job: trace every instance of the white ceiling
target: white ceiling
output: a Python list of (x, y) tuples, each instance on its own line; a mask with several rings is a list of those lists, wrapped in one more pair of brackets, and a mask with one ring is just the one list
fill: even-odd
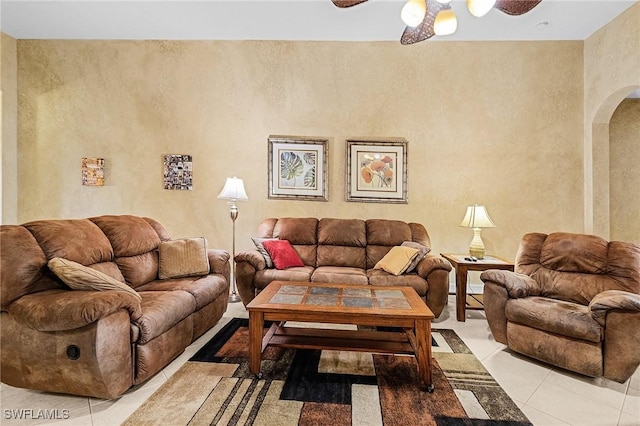
[[(398, 41), (405, 27), (399, 16), (405, 0), (371, 0), (351, 8), (341, 9), (334, 6), (330, 0), (263, 0), (137, 1), (95, 0), (73, 1), (48, 0), (42, 1), (20, 0), (2, 0), (0, 4), (0, 30), (17, 39), (164, 39), (187, 40), (287, 40)], [(466, 10), (466, 0), (453, 0), (452, 6), (458, 18), (458, 30), (455, 35), (436, 37), (429, 40), (584, 40), (639, 0), (544, 0), (530, 12), (521, 16), (509, 16), (494, 8), (484, 18), (475, 18)]]

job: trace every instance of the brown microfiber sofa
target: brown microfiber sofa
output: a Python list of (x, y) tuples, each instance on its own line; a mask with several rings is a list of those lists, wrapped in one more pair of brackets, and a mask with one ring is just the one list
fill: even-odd
[[(16, 225), (0, 226), (1, 304), (1, 381), (14, 387), (111, 399), (151, 377), (176, 357), (194, 340), (218, 322), (227, 308), (230, 270), (228, 252), (221, 250), (207, 250), (211, 273), (207, 275), (158, 280), (159, 259), (158, 248), (161, 242), (171, 240), (161, 223), (149, 218), (124, 215), (65, 220), (45, 220)], [(98, 270), (126, 283), (137, 291), (141, 298), (124, 291), (72, 291), (49, 270), (47, 263), (53, 257), (61, 257)]]
[(259, 225), (256, 237), (288, 240), (299, 255), (305, 266), (279, 270), (267, 267), (263, 256), (256, 250), (238, 253), (235, 257), (238, 292), (245, 306), (273, 280), (340, 283), (359, 285), (390, 286), (412, 286), (425, 301), (437, 318), (447, 303), (451, 265), (447, 260), (437, 255), (429, 254), (418, 264), (414, 272), (396, 276), (379, 269), (373, 269), (377, 262), (385, 256), (392, 247), (401, 245), (405, 241), (413, 241), (431, 248), (430, 238), (424, 225), (394, 220), (374, 219), (369, 220), (325, 218), (268, 218)]
[(593, 377), (603, 377), (623, 383), (632, 375), (640, 363), (640, 246), (630, 243), (614, 241), (609, 242), (597, 236), (557, 232), (550, 234), (530, 233), (523, 236), (516, 258), (516, 272), (493, 270), (483, 272), (485, 313), (494, 338), (514, 351), (560, 367)]

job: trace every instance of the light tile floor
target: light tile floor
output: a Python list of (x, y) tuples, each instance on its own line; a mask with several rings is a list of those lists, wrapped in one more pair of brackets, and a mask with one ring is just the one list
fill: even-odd
[[(493, 339), (482, 311), (468, 311), (465, 323), (456, 321), (454, 296), (450, 296), (449, 304), (439, 319), (433, 323), (433, 328), (446, 328), (455, 330), (492, 375), (536, 426), (559, 425), (640, 426), (640, 368), (630, 380), (622, 384), (603, 379), (591, 379), (549, 366), (511, 352)], [(107, 401), (91, 398), (57, 395), (19, 389), (2, 384), (0, 388), (2, 413), (0, 419), (1, 425), (26, 425), (47, 424), (93, 426), (107, 426), (118, 425), (124, 420), (205, 343), (210, 339), (230, 317), (247, 317), (247, 313), (241, 302), (229, 305), (222, 322), (191, 345), (173, 362), (147, 382), (130, 390), (119, 398)], [(64, 420), (18, 420), (10, 417), (19, 409), (32, 411), (34, 416), (38, 410), (57, 410), (61, 416), (67, 409), (70, 417)]]

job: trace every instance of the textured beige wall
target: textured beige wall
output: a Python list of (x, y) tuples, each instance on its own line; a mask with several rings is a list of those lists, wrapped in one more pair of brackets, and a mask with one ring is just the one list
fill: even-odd
[(640, 245), (640, 106), (640, 99), (625, 99), (616, 110), (611, 120), (610, 127), (610, 179), (611, 239), (634, 242)]
[[(637, 3), (586, 40), (584, 48), (585, 132), (585, 156), (584, 160), (585, 172), (584, 182), (585, 188), (585, 231), (610, 239), (610, 197), (609, 122), (613, 113), (623, 99), (634, 90), (640, 88), (640, 3)], [(635, 181), (636, 188), (640, 186), (640, 181)]]
[(2, 111), (2, 121), (0, 122), (2, 139), (0, 154), (0, 178), (1, 182), (0, 191), (0, 223), (15, 223), (18, 219), (17, 201), (18, 195), (17, 168), (17, 156), (18, 152), (17, 139), (17, 63), (16, 40), (4, 33), (0, 33), (0, 74), (0, 92), (1, 98), (0, 111)]
[[(326, 42), (22, 41), (18, 42), (20, 186), (19, 222), (42, 218), (79, 217), (111, 213), (146, 214), (163, 222), (174, 237), (204, 235), (217, 247), (231, 248), (231, 223), (225, 202), (216, 198), (227, 176), (243, 177), (250, 201), (239, 205), (237, 249), (250, 248), (250, 238), (262, 218), (274, 216), (393, 218), (424, 223), (430, 231), (435, 251), (466, 251), (473, 231), (458, 226), (468, 203), (485, 203), (498, 228), (482, 232), (488, 252), (513, 259), (522, 234), (530, 231), (583, 230), (583, 69), (582, 42), (421, 43), (410, 47), (394, 42), (357, 43)], [(404, 137), (408, 140), (409, 205), (390, 205), (344, 202), (345, 138), (382, 136)], [(329, 137), (329, 202), (267, 200), (267, 138), (271, 133)], [(162, 189), (162, 155), (168, 153), (194, 155), (194, 191), (171, 191)], [(80, 161), (83, 156), (106, 157), (107, 173), (105, 187), (82, 187), (80, 180)]]

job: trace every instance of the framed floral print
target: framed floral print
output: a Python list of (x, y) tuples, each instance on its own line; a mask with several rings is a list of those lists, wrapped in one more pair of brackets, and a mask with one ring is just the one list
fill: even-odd
[(328, 139), (309, 137), (272, 136), (268, 137), (268, 198), (273, 199), (307, 200), (314, 201), (328, 201)]
[(403, 138), (381, 140), (346, 140), (346, 201), (388, 203), (408, 203), (407, 174), (407, 154), (408, 142)]

